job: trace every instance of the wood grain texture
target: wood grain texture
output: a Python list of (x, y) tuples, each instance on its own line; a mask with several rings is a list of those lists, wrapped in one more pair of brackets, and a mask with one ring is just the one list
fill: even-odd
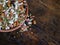
[[(24, 33), (18, 33), (18, 34), (16, 33), (17, 31), (11, 32), (11, 33), (8, 33), (9, 35), (13, 35), (14, 36), (15, 35), (16, 36), (16, 39), (20, 40), (20, 41), (22, 44), (21, 45), (59, 45), (59, 42), (60, 42), (60, 36), (59, 35), (60, 34), (60, 0), (27, 0), (28, 3), (28, 6), (29, 6), (29, 12), (31, 12), (33, 16), (34, 15), (34, 16), (37, 16), (35, 18), (37, 22), (37, 25), (31, 27), (33, 27), (32, 30), (29, 30), (28, 32), (24, 32)], [(3, 36), (3, 38), (0, 39), (3, 40), (3, 42), (4, 42), (4, 39), (3, 38), (6, 38), (7, 41), (6, 41), (6, 44), (8, 44), (7, 42), (9, 42), (10, 45), (12, 45), (12, 42), (8, 41), (10, 39), (6, 37), (9, 37), (6, 33), (3, 33), (3, 35), (6, 34), (6, 36)], [(2, 33), (0, 34), (0, 38)], [(15, 43), (13, 43), (14, 45)], [(5, 44), (5, 43), (4, 43)]]

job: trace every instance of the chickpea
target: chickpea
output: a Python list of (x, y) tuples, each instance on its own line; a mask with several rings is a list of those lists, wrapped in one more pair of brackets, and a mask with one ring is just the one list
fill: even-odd
[(22, 0), (18, 0), (18, 2), (24, 1)]

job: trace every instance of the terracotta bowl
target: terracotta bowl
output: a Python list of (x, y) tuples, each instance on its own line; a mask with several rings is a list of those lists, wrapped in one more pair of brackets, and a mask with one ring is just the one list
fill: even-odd
[[(14, 28), (7, 30), (0, 30), (0, 32), (11, 32), (19, 29), (25, 21), (23, 23), (22, 23), (18, 26)], [(26, 16), (25, 20), (26, 20), (26, 19), (28, 15), (28, 4), (27, 6), (26, 10), (25, 14), (26, 12)]]

